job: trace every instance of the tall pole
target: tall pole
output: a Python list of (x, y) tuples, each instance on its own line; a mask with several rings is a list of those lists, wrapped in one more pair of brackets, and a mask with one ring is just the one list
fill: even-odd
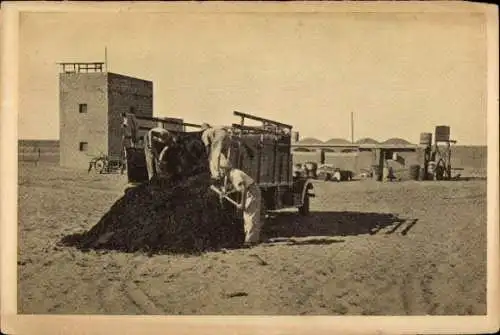
[(108, 61), (107, 50), (107, 46), (105, 46), (105, 66), (106, 72), (110, 72), (108, 70)]
[(351, 112), (351, 143), (354, 143), (354, 131), (353, 116), (353, 112)]

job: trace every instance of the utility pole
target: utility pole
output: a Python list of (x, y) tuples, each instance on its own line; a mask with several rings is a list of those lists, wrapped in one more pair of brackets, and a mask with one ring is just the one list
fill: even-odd
[(354, 143), (354, 127), (353, 112), (351, 112), (351, 143)]
[(104, 51), (105, 55), (104, 54), (105, 58), (105, 66), (106, 72), (110, 72), (108, 70), (108, 61), (107, 50), (107, 46), (105, 46), (105, 53)]

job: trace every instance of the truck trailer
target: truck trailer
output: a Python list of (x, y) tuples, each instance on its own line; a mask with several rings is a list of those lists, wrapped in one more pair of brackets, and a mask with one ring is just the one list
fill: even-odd
[[(261, 190), (263, 203), (261, 208), (265, 211), (275, 211), (287, 208), (297, 208), (300, 215), (308, 215), (310, 210), (310, 197), (314, 197), (312, 181), (305, 176), (294, 174), (291, 149), (292, 137), (292, 126), (286, 124), (256, 116), (235, 111), (234, 116), (239, 117), (239, 123), (234, 123), (228, 127), (231, 138), (227, 157), (233, 167), (243, 171), (253, 178)], [(147, 172), (145, 155), (143, 146), (125, 147), (127, 176), (130, 185), (135, 185), (149, 181)], [(168, 130), (180, 138), (190, 139), (197, 138), (200, 142), (202, 133), (198, 129), (194, 131), (187, 131), (186, 127), (200, 128), (198, 124), (184, 123), (182, 129)], [(226, 183), (221, 185), (214, 185), (210, 188), (218, 193), (220, 197), (234, 204), (239, 203), (239, 194), (229, 191)], [(249, 125), (244, 122), (251, 120), (260, 125)]]
[[(234, 115), (240, 118), (240, 122), (232, 124), (230, 131), (232, 138), (231, 145), (227, 154), (231, 166), (245, 172), (254, 180), (261, 190), (263, 203), (262, 208), (267, 211), (274, 211), (282, 209), (296, 207), (301, 215), (309, 215), (310, 205), (310, 197), (314, 197), (312, 182), (307, 177), (294, 174), (291, 148), (292, 136), (292, 126), (286, 124), (256, 116), (235, 111)], [(239, 202), (238, 194), (229, 194), (227, 188), (225, 184), (221, 187), (211, 187), (219, 194), (235, 204)], [(245, 123), (248, 119), (261, 124), (256, 126), (251, 126)]]

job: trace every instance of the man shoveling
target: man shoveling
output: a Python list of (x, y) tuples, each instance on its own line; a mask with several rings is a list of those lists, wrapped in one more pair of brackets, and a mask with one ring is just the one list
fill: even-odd
[(243, 215), (245, 238), (245, 246), (253, 246), (260, 243), (260, 234), (263, 222), (261, 210), (262, 198), (260, 189), (258, 186), (250, 176), (241, 170), (234, 168), (232, 168), (230, 163), (226, 158), (221, 158), (219, 166), (220, 168), (220, 173), (223, 177), (227, 177), (229, 183), (235, 191), (240, 192), (242, 196), (240, 204), (232, 201), (238, 209), (243, 211)]
[(166, 176), (166, 167), (165, 156), (168, 149), (174, 144), (174, 136), (167, 130), (161, 127), (157, 127), (149, 130), (145, 137), (144, 146), (146, 162), (149, 180), (153, 180), (153, 177), (162, 177)]

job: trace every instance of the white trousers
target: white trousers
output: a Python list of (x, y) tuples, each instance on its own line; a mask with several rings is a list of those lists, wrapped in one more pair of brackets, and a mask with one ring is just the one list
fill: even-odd
[(263, 222), (261, 216), (261, 200), (262, 202), (261, 192), (259, 188), (256, 184), (252, 184), (247, 190), (246, 202), (243, 211), (243, 215), (245, 238), (245, 243), (256, 243), (260, 242), (260, 234)]
[(156, 173), (156, 169), (154, 157), (152, 150), (145, 146), (144, 150), (145, 152), (145, 156), (148, 175), (150, 181)]

